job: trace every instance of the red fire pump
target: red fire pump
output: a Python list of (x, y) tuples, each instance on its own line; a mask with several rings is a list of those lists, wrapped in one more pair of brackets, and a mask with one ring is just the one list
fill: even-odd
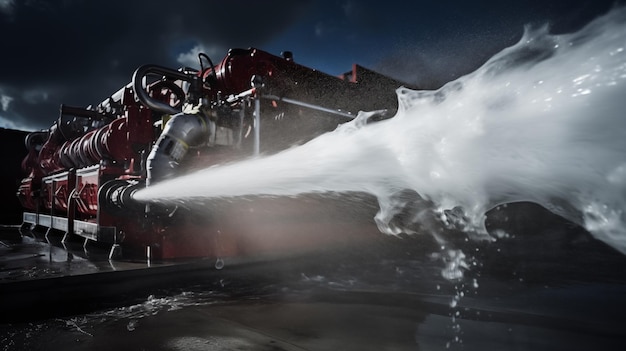
[[(63, 240), (75, 236), (111, 246), (111, 257), (123, 248), (123, 255), (143, 255), (148, 251), (154, 260), (188, 257), (228, 257), (262, 253), (282, 245), (289, 250), (303, 243), (318, 240), (320, 231), (359, 231), (357, 227), (341, 223), (326, 229), (313, 221), (308, 233), (302, 222), (295, 227), (278, 229), (275, 219), (260, 220), (251, 207), (230, 205), (230, 215), (224, 207), (209, 215), (186, 209), (146, 205), (133, 201), (132, 192), (189, 170), (244, 158), (261, 153), (272, 153), (306, 141), (355, 117), (358, 111), (393, 110), (396, 105), (395, 89), (402, 83), (356, 65), (346, 74), (336, 77), (297, 64), (289, 51), (278, 57), (257, 49), (231, 49), (219, 65), (214, 65), (206, 54), (199, 54), (201, 70), (183, 68), (176, 70), (154, 65), (144, 65), (135, 71), (131, 82), (96, 106), (84, 108), (61, 105), (59, 117), (49, 130), (31, 133), (25, 138), (29, 153), (22, 165), (28, 175), (19, 186), (18, 196), (24, 208), (24, 226), (65, 233)], [(292, 242), (275, 237), (281, 230), (300, 233)], [(296, 211), (294, 204), (286, 204), (282, 210)], [(257, 203), (257, 208), (275, 208), (266, 203)], [(253, 241), (254, 234), (265, 239)]]

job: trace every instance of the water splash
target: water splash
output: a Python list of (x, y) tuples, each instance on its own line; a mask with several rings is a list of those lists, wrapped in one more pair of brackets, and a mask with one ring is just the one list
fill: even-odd
[[(458, 226), (479, 237), (490, 238), (484, 226), (485, 212), (500, 204), (521, 201), (531, 201), (584, 226), (599, 239), (626, 253), (626, 98), (626, 8), (617, 8), (573, 34), (550, 35), (547, 28), (527, 29), (519, 43), (498, 53), (475, 72), (449, 83), (437, 91), (416, 91), (398, 88), (399, 112), (389, 120), (368, 124), (371, 113), (362, 113), (354, 120), (301, 146), (270, 156), (212, 168), (165, 182), (138, 192), (134, 198), (143, 201), (174, 201), (261, 194), (286, 196), (316, 192), (367, 192), (377, 196), (381, 207), (376, 219), (382, 232), (396, 234), (411, 228), (393, 226), (391, 219), (407, 204), (406, 189), (416, 192), (446, 224)], [(414, 221), (420, 222), (423, 212), (417, 211)]]

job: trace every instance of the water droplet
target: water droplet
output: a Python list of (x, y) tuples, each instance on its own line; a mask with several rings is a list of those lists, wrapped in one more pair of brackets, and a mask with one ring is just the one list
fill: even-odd
[(127, 330), (131, 332), (135, 330), (138, 324), (138, 320), (134, 319), (132, 319), (128, 322), (127, 326)]

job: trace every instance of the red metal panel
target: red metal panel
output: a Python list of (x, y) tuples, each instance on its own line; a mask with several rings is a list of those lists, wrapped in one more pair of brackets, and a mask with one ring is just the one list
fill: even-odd
[(100, 167), (97, 166), (76, 170), (76, 209), (84, 218), (96, 217), (98, 210), (98, 189), (100, 182)]

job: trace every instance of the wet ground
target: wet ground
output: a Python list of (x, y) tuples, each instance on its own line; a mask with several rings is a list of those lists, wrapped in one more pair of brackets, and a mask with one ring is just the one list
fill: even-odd
[[(134, 262), (107, 262), (106, 253), (94, 251), (81, 257), (78, 250), (48, 243), (36, 237), (15, 235), (5, 229), (0, 250), (0, 285), (4, 299), (12, 298), (7, 292), (14, 282), (58, 278), (58, 284), (76, 283), (65, 279), (73, 274), (115, 274), (89, 283), (102, 293), (90, 304), (85, 304), (73, 289), (63, 290), (50, 286), (50, 294), (59, 294), (68, 308), (53, 308), (32, 304), (45, 313), (30, 310), (28, 303), (14, 297), (20, 308), (4, 308), (12, 311), (12, 317), (4, 314), (0, 326), (0, 346), (2, 350), (446, 350), (620, 350), (626, 343), (626, 279), (624, 255), (597, 241), (581, 229), (549, 216), (534, 207), (515, 212), (515, 227), (506, 228), (509, 235), (494, 243), (476, 243), (460, 238), (444, 250), (427, 237), (382, 238), (375, 246), (355, 247), (348, 251), (330, 251), (284, 261), (247, 264), (227, 260), (223, 269), (216, 270), (212, 261), (191, 266)], [(455, 279), (443, 278), (456, 271), (464, 275)], [(113, 280), (125, 272), (135, 272), (121, 280)], [(145, 273), (152, 268), (163, 269), (154, 275)], [(494, 214), (490, 225), (497, 226), (498, 214)], [(72, 300), (82, 308), (72, 309)]]

